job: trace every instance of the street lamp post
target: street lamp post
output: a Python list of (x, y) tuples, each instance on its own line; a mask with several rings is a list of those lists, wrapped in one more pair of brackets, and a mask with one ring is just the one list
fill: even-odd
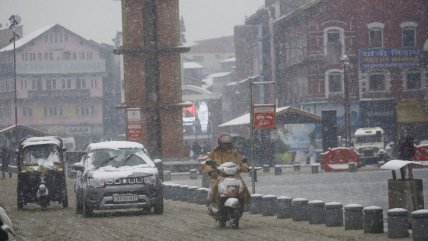
[(10, 28), (12, 31), (13, 36), (11, 40), (9, 41), (13, 42), (13, 58), (14, 78), (14, 91), (15, 91), (14, 95), (14, 99), (15, 105), (14, 103), (15, 113), (15, 126), (19, 125), (18, 124), (18, 116), (17, 111), (18, 113), (17, 102), (17, 87), (16, 68), (16, 44), (15, 46), (16, 38), (17, 38), (21, 37), (15, 32), (15, 27), (20, 24), (21, 20), (21, 18), (17, 15), (13, 15), (9, 18), (10, 24), (9, 30)]
[(344, 83), (344, 122), (345, 146), (348, 147), (350, 146), (350, 117), (350, 111), (349, 90), (349, 79), (348, 75), (350, 63), (348, 58), (347, 55), (343, 55), (341, 59), (343, 69)]

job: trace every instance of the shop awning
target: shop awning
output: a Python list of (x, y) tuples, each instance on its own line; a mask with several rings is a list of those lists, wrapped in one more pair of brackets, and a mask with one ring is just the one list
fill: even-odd
[[(288, 106), (284, 106), (286, 107), (277, 107), (276, 110), (276, 116), (288, 112), (293, 112), (307, 117), (313, 119), (317, 121), (321, 121), (321, 117), (317, 115), (309, 113), (300, 109)], [(226, 127), (244, 125), (249, 125), (250, 123), (250, 114), (248, 113), (221, 124), (217, 127)]]

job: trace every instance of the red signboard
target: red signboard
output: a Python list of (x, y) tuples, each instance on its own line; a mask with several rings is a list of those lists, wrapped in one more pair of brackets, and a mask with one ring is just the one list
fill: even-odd
[(128, 108), (127, 111), (127, 139), (130, 141), (141, 141), (142, 137), (141, 122), (141, 112), (139, 108)]
[(253, 127), (256, 128), (275, 128), (275, 106), (273, 105), (256, 105), (254, 106), (253, 107)]

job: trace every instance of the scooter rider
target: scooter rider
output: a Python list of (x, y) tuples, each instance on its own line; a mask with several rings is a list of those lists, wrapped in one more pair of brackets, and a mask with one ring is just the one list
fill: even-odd
[[(232, 142), (232, 136), (228, 133), (221, 133), (218, 138), (218, 146), (212, 151), (207, 154), (207, 159), (214, 161), (218, 166), (226, 162), (233, 162), (240, 166), (242, 172), (248, 172), (248, 166), (246, 162), (240, 153), (233, 147)], [(217, 204), (219, 200), (218, 191), (218, 174), (212, 170), (207, 172), (211, 176), (210, 185), (210, 190), (208, 194), (208, 205), (213, 204)], [(244, 192), (244, 201), (247, 202), (251, 199), (251, 195), (247, 187), (245, 185)]]

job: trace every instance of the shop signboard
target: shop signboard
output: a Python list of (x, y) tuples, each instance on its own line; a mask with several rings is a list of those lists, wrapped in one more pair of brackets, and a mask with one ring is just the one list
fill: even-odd
[(127, 111), (127, 139), (130, 141), (141, 141), (142, 137), (141, 124), (142, 117), (141, 119), (141, 112), (140, 108), (128, 108)]
[(275, 105), (254, 105), (253, 108), (253, 127), (256, 129), (271, 128), (275, 128)]
[(389, 68), (404, 67), (414, 67), (418, 68), (423, 62), (423, 50), (418, 48), (364, 48), (360, 49), (359, 58), (359, 62), (361, 69)]

